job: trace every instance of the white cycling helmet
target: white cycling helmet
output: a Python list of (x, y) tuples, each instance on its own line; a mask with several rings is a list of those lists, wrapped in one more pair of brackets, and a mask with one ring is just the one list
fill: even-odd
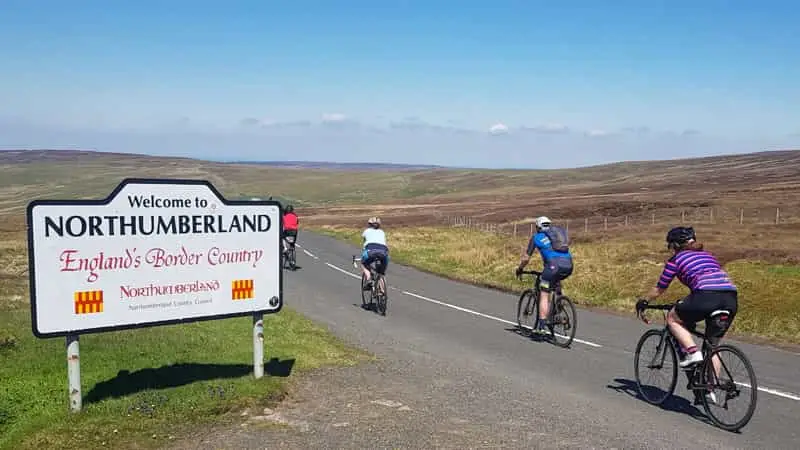
[(544, 216), (541, 216), (537, 218), (535, 222), (537, 229), (541, 230), (547, 228), (551, 225), (551, 221), (548, 217)]
[(379, 217), (371, 217), (370, 219), (369, 217), (368, 224), (371, 225), (380, 225), (381, 223), (381, 221)]

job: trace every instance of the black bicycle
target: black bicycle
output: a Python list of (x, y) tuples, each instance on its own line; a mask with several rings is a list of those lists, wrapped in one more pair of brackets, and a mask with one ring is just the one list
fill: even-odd
[[(550, 296), (549, 305), (549, 311), (545, 322), (550, 332), (550, 338), (556, 345), (566, 348), (570, 346), (575, 336), (577, 323), (576, 310), (573, 303), (562, 291), (560, 282), (558, 282)], [(534, 287), (524, 290), (519, 297), (517, 313), (517, 323), (520, 330), (525, 330), (530, 335), (536, 325), (538, 315), (540, 292), (541, 272), (535, 271), (525, 271), (521, 273), (535, 276)], [(564, 331), (558, 334), (555, 330), (556, 326), (561, 326)], [(521, 275), (517, 278), (522, 279)]]
[(296, 244), (294, 236), (285, 236), (284, 238), (287, 244), (288, 249), (284, 251), (284, 267), (288, 266), (289, 269), (293, 271), (296, 270)]
[[(684, 368), (688, 380), (687, 389), (694, 393), (694, 405), (702, 404), (708, 416), (715, 425), (727, 431), (737, 431), (745, 426), (751, 419), (755, 411), (757, 399), (757, 382), (753, 367), (744, 353), (732, 344), (714, 344), (704, 333), (700, 333), (693, 326), (688, 328), (691, 334), (702, 339), (702, 353), (704, 357), (702, 361)], [(650, 324), (645, 315), (647, 309), (660, 310), (664, 313), (665, 325), (663, 329), (649, 329), (640, 338), (636, 348), (634, 365), (638, 389), (645, 401), (654, 405), (660, 405), (674, 393), (678, 377), (678, 353), (680, 345), (670, 331), (666, 322), (667, 313), (676, 305), (672, 304), (651, 305), (645, 300), (640, 300), (637, 304), (637, 316), (646, 323)], [(721, 418), (722, 413), (730, 411), (729, 401), (742, 395), (742, 388), (750, 389), (749, 404), (740, 420), (726, 421)], [(666, 389), (653, 386), (652, 390), (642, 383), (642, 369), (648, 369), (648, 374), (661, 370), (665, 363), (672, 363), (672, 369), (668, 371), (669, 381)], [(736, 382), (730, 372), (729, 365), (723, 362), (722, 354), (730, 354), (740, 360), (747, 374), (747, 382)], [(728, 329), (730, 311), (720, 310), (712, 313), (712, 319), (723, 329)], [(642, 357), (642, 351), (648, 341), (656, 348), (652, 357)], [(716, 371), (715, 364), (714, 360), (719, 367)]]
[[(370, 309), (373, 309), (383, 316), (386, 316), (388, 298), (386, 286), (385, 276), (378, 271), (378, 264), (382, 263), (374, 259), (367, 267), (369, 268), (371, 284), (362, 272), (361, 283), (362, 307)], [(353, 258), (353, 267), (360, 269), (361, 265), (361, 257), (354, 255)], [(367, 299), (369, 296), (369, 302)]]

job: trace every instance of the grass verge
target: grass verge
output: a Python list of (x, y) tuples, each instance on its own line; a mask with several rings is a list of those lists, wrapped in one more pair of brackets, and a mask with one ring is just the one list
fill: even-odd
[(24, 270), (24, 244), (20, 239), (0, 240), (0, 399), (0, 449), (31, 449), (164, 448), (170, 440), (187, 435), (202, 426), (243, 420), (236, 412), (246, 408), (269, 406), (282, 398), (290, 381), (299, 373), (322, 366), (355, 364), (368, 358), (367, 354), (347, 346), (321, 327), (288, 308), (264, 318), (265, 360), (265, 377), (259, 380), (252, 378), (252, 323), (249, 317), (81, 336), (81, 369), (83, 396), (83, 412), (73, 415), (68, 412), (67, 368), (64, 340), (59, 338), (40, 340), (32, 336)]
[[(429, 227), (387, 229), (392, 260), (458, 280), (513, 291), (521, 291), (524, 286), (513, 274), (526, 243), (523, 239), (464, 229)], [(613, 239), (590, 242), (577, 242), (572, 246), (575, 259), (575, 274), (564, 282), (564, 290), (576, 303), (585, 306), (632, 313), (636, 297), (646, 292), (655, 282), (661, 271), (666, 254), (661, 240), (642, 235)], [(737, 259), (724, 264), (739, 288), (739, 312), (731, 332), (733, 334), (764, 339), (774, 343), (800, 344), (800, 266), (789, 264), (773, 264), (756, 260)], [(358, 245), (360, 241), (360, 229), (325, 226), (314, 230)], [(689, 291), (676, 280), (665, 295), (663, 300), (676, 299)], [(542, 264), (535, 259), (530, 266), (539, 269)]]

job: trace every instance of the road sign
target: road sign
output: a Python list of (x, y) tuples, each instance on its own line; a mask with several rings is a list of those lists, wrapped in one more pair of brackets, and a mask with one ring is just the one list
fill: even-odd
[(227, 201), (208, 181), (186, 180), (125, 179), (105, 200), (34, 200), (27, 209), (30, 268), (30, 285), (33, 333), (40, 338), (81, 334), (247, 315), (276, 313), (282, 308), (282, 274), (280, 238), (282, 226), (281, 205), (275, 201)]

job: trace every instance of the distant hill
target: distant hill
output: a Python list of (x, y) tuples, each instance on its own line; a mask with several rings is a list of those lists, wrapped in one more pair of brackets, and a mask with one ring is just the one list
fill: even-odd
[(447, 166), (429, 165), (420, 165), (393, 163), (353, 163), (318, 161), (254, 161), (245, 160), (241, 161), (229, 161), (229, 163), (240, 164), (261, 165), (266, 166), (288, 168), (309, 168), (320, 169), (343, 170), (353, 170), (362, 171), (366, 170), (393, 171), (408, 171), (434, 169), (447, 169)]
[(592, 213), (615, 215), (622, 209), (658, 209), (716, 204), (781, 206), (800, 205), (800, 151), (779, 151), (654, 161), (630, 161), (599, 166), (551, 170), (508, 170), (468, 169), (426, 165), (289, 161), (227, 162), (123, 153), (110, 153), (85, 150), (0, 150), (0, 212), (17, 210), (34, 198), (103, 198), (125, 177), (207, 179), (230, 198), (272, 197), (285, 199), (296, 205), (373, 204), (380, 202), (415, 202), (426, 205), (437, 204), (436, 211), (442, 212), (442, 204), (462, 205), (468, 203), (485, 215), (495, 210), (504, 217), (530, 216), (534, 202), (548, 202), (548, 209), (569, 218), (570, 211), (556, 211), (562, 204), (574, 209), (576, 214)]
[[(151, 160), (158, 158), (173, 160), (184, 160), (199, 161), (193, 158), (160, 156), (141, 154), (105, 152), (78, 149), (74, 150), (57, 150), (43, 149), (15, 150), (0, 150), (0, 163), (8, 164), (54, 161), (65, 161), (78, 159), (87, 160), (94, 158), (117, 158)], [(221, 164), (241, 164), (283, 168), (298, 168), (363, 171), (413, 171), (435, 169), (447, 169), (447, 166), (393, 163), (358, 163), (319, 161), (267, 161), (231, 160), (229, 161), (208, 161)]]

